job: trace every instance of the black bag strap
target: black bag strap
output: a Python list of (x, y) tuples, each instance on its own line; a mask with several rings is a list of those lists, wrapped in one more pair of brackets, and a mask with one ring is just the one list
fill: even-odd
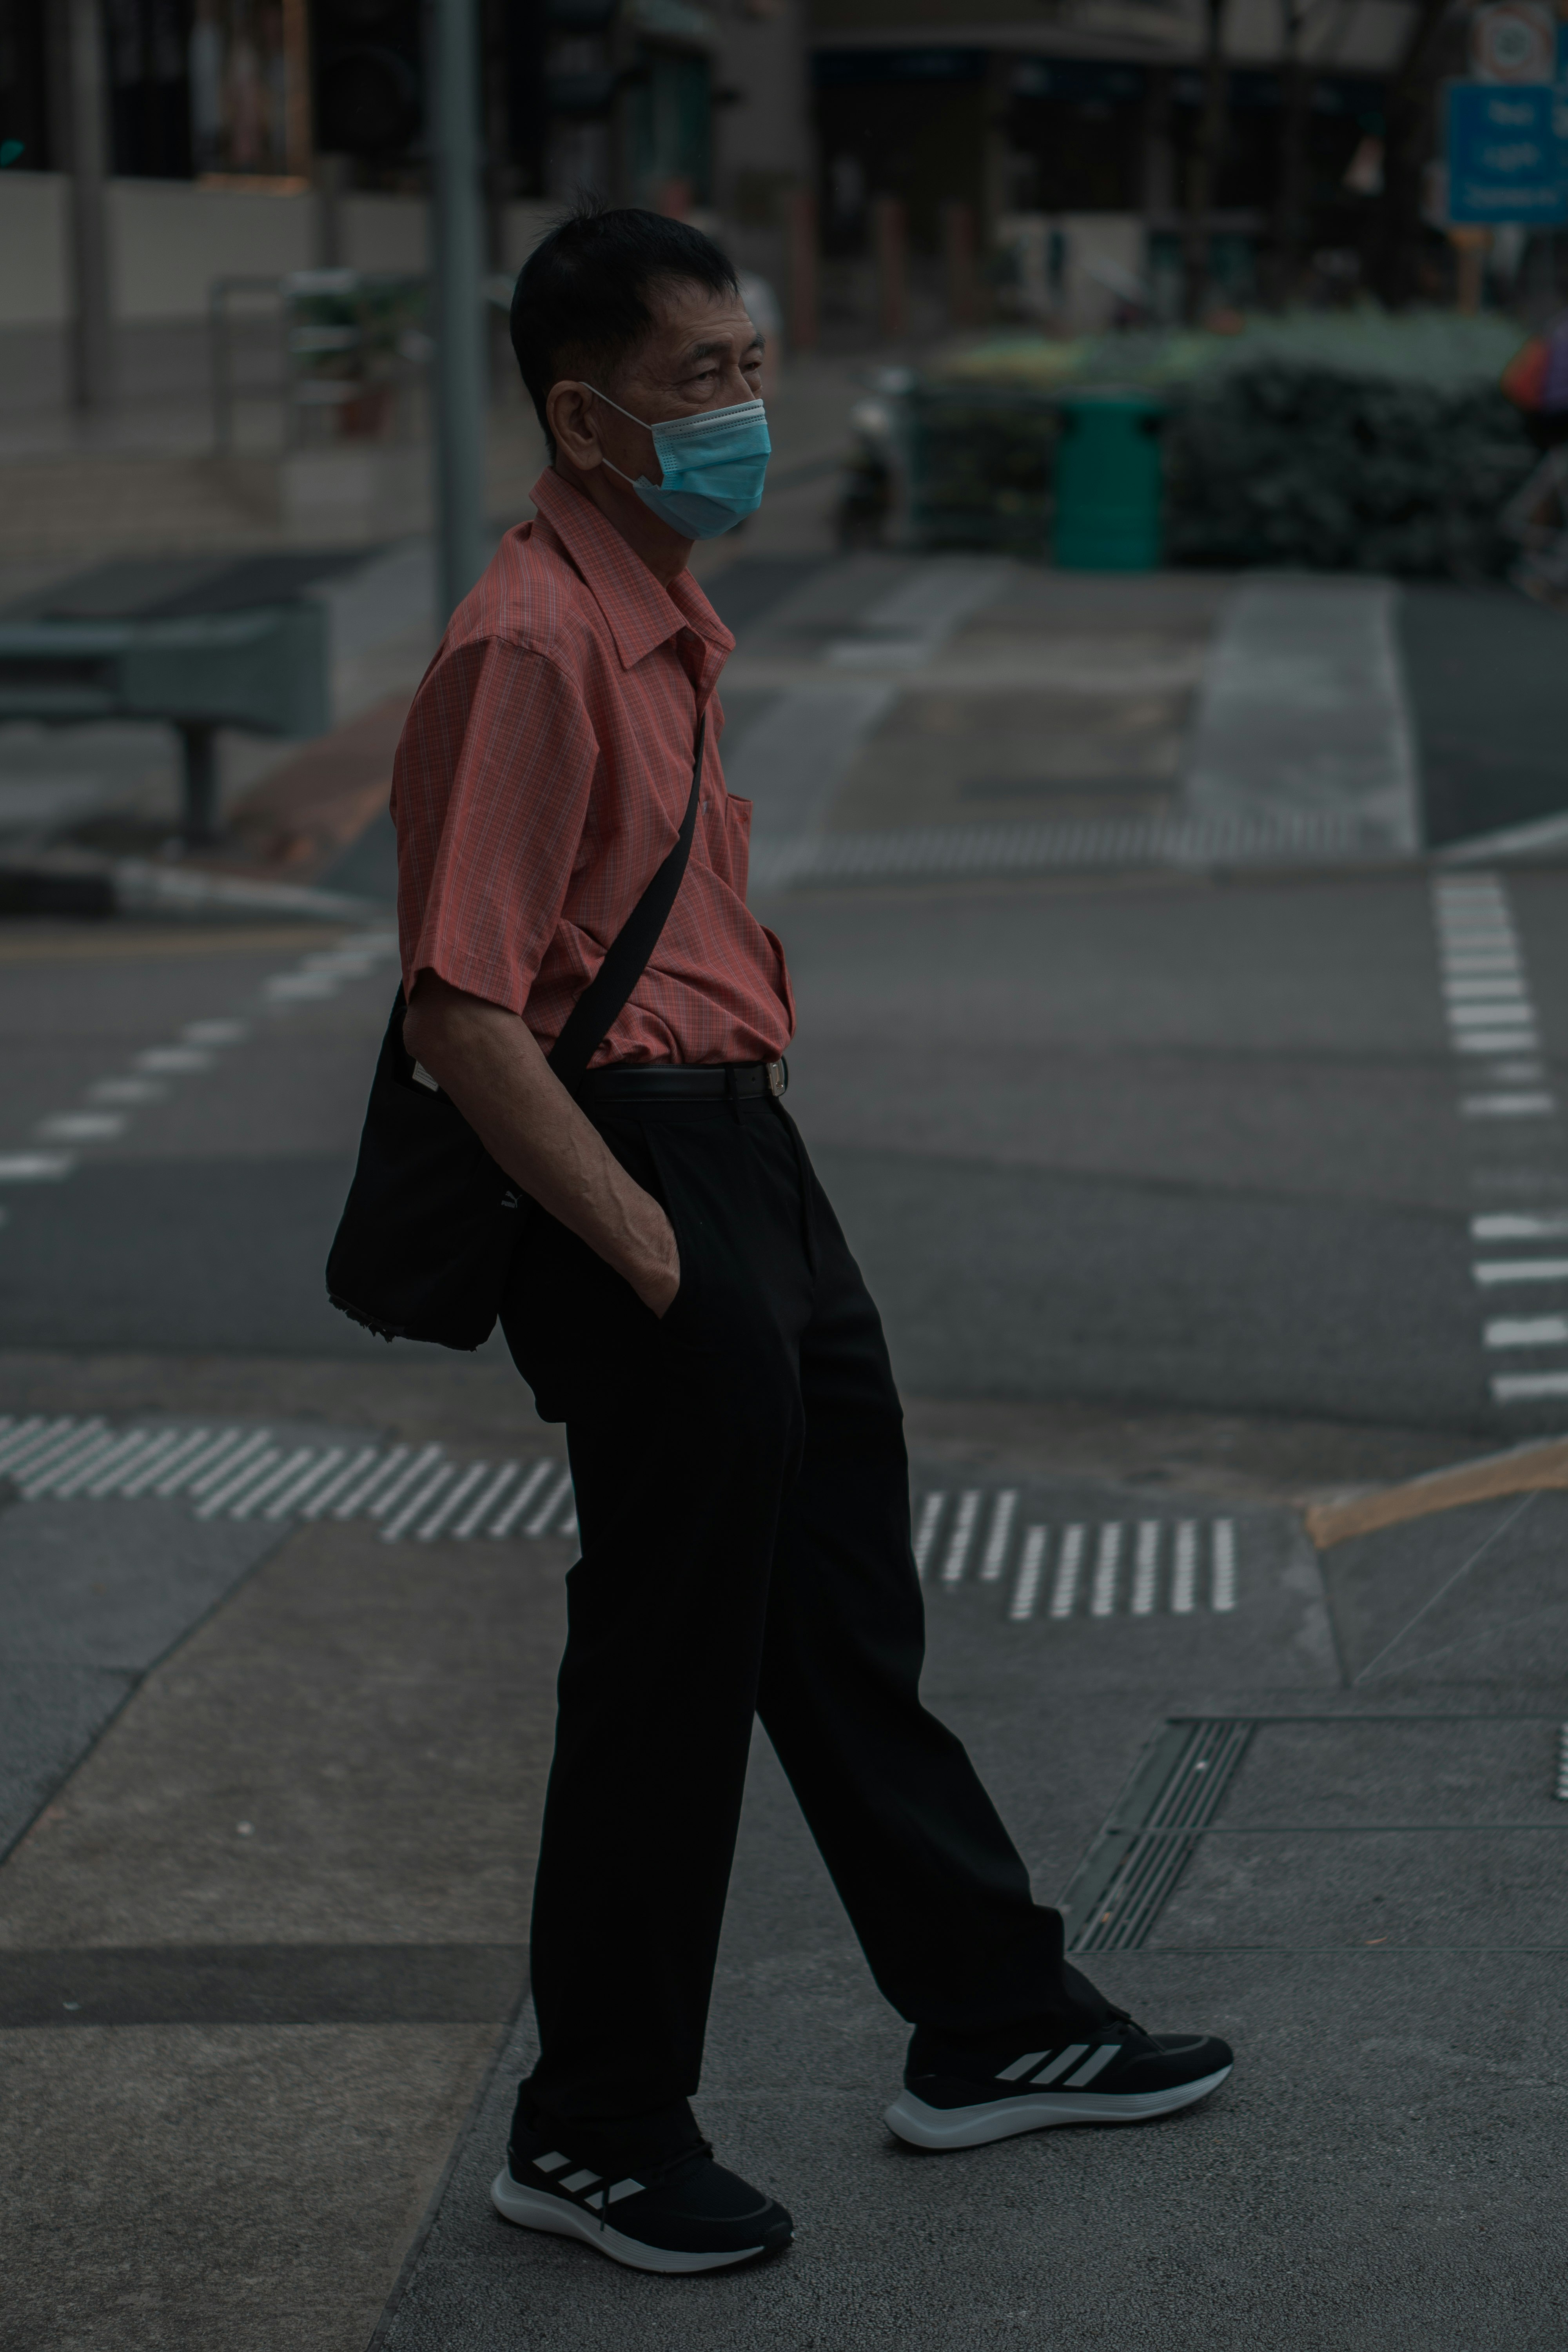
[(577, 1000), (547, 1059), (553, 1073), (574, 1097), (595, 1053), (608, 1034), (645, 972), (679, 893), (689, 856), (700, 801), (706, 726), (706, 711), (698, 723), (690, 792), (679, 835), (606, 951), (597, 973)]

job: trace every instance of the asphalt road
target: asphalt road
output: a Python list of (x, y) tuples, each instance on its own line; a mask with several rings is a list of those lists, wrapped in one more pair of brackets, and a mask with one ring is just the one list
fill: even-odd
[[(1557, 1122), (1467, 1122), (1443, 1021), (1426, 886), (1417, 877), (1366, 875), (1245, 881), (984, 885), (781, 898), (764, 908), (786, 940), (800, 1001), (790, 1100), (885, 1311), (901, 1383), (911, 1396), (1037, 1400), (1069, 1397), (1465, 1430), (1537, 1425), (1491, 1402), (1468, 1224), (1475, 1213), (1568, 1197)], [(360, 1357), (379, 1348), (326, 1305), (321, 1273), (349, 1177), (373, 1055), (395, 980), (384, 937), (359, 961), (312, 971), (331, 940), (93, 932), (13, 935), (0, 959), (0, 1029), (10, 1081), (0, 1114), (0, 1311), (11, 1348)], [(1563, 882), (1541, 874), (1514, 881), (1511, 891), (1549, 1040), (1563, 979)], [(193, 1023), (235, 1023), (233, 1042), (189, 1047)]]

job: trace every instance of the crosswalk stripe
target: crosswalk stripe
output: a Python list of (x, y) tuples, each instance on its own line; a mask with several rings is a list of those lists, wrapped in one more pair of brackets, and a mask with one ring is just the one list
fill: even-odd
[(1059, 1619), (1070, 1615), (1076, 1600), (1082, 1562), (1086, 1529), (1079, 1523), (1065, 1528), (1058, 1555), (1049, 1609), (1051, 1618)]
[[(226, 1444), (215, 1450), (210, 1465), (189, 1482), (188, 1492), (192, 1496), (203, 1498), (203, 1511), (206, 1498), (216, 1492), (237, 1492), (251, 1474), (248, 1465), (253, 1464), (257, 1455), (266, 1451), (272, 1433), (266, 1429), (256, 1432), (235, 1445)], [(239, 1475), (244, 1466), (244, 1477)]]
[(1146, 1615), (1152, 1612), (1157, 1587), (1161, 1522), (1145, 1520), (1139, 1525), (1131, 1610), (1133, 1615)]
[(923, 1578), (931, 1550), (935, 1539), (947, 1498), (944, 1494), (930, 1494), (924, 1499), (913, 1538), (913, 1552), (917, 1577)]
[(153, 1492), (161, 1498), (167, 1498), (184, 1490), (195, 1491), (194, 1481), (231, 1455), (243, 1441), (243, 1432), (232, 1428), (223, 1432), (208, 1444), (197, 1448), (190, 1458), (182, 1461), (153, 1482)]
[(510, 1464), (501, 1468), (490, 1484), (466, 1513), (452, 1530), (454, 1537), (459, 1539), (470, 1537), (476, 1533), (491, 1509), (521, 1471), (521, 1465)]
[(490, 1525), (489, 1532), (492, 1538), (502, 1538), (506, 1536), (549, 1475), (553, 1465), (546, 1459), (535, 1465), (515, 1495), (510, 1497)]
[(472, 1465), (443, 1496), (437, 1508), (416, 1529), (420, 1540), (429, 1541), (442, 1531), (458, 1507), (486, 1476), (489, 1465), (481, 1462)]
[(525, 1523), (524, 1534), (537, 1538), (544, 1535), (571, 1486), (570, 1470), (563, 1470), (544, 1502)]
[(1042, 1526), (1030, 1527), (1026, 1535), (1018, 1576), (1008, 1613), (1012, 1622), (1025, 1622), (1033, 1616), (1039, 1586), (1048, 1531)]
[(969, 1490), (961, 1495), (942, 1570), (942, 1580), (946, 1584), (955, 1584), (962, 1580), (983, 1497), (980, 1490)]
[(456, 1475), (456, 1465), (448, 1464), (437, 1468), (423, 1482), (416, 1485), (414, 1492), (381, 1529), (383, 1541), (395, 1541), (410, 1528), (430, 1502)]
[(990, 1529), (980, 1570), (980, 1581), (992, 1581), (1000, 1578), (1005, 1569), (1018, 1498), (1017, 1490), (1006, 1489), (998, 1493), (995, 1498)]
[(357, 1454), (321, 1487), (310, 1496), (301, 1512), (301, 1517), (308, 1521), (320, 1517), (363, 1472), (377, 1460), (376, 1448), (364, 1448)]
[[(237, 1502), (282, 1458), (280, 1448), (265, 1446), (240, 1464), (238, 1454), (229, 1466), (232, 1474), (209, 1490), (196, 1507), (195, 1517), (207, 1520)], [(194, 1493), (202, 1491), (199, 1486), (192, 1489)]]

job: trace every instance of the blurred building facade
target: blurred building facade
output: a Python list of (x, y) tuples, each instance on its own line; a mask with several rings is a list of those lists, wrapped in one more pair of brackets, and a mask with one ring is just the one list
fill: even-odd
[[(102, 274), (121, 393), (149, 397), (192, 383), (205, 367), (204, 320), (215, 279), (330, 267), (416, 271), (425, 267), (426, 176), (421, 0), (0, 0), (0, 407), (35, 406), (65, 394), (79, 267), (81, 77), (71, 42), (89, 27), (100, 122), (91, 199), (102, 213)], [(784, 269), (789, 197), (812, 178), (807, 58), (800, 0), (478, 0), (483, 58), (481, 104), (490, 267), (514, 270), (553, 208), (585, 190), (721, 226), (746, 266), (778, 281)]]
[(878, 199), (899, 205), (917, 287), (922, 262), (934, 289), (946, 205), (970, 207), (994, 289), (992, 307), (1069, 326), (1097, 325), (1129, 309), (1178, 315), (1199, 234), (1210, 296), (1243, 302), (1274, 291), (1281, 249), (1296, 278), (1316, 255), (1330, 276), (1363, 277), (1374, 241), (1389, 85), (1405, 68), (1414, 36), (1433, 12), (1409, 0), (810, 0), (814, 113), (829, 302), (855, 303), (855, 267), (873, 261)]

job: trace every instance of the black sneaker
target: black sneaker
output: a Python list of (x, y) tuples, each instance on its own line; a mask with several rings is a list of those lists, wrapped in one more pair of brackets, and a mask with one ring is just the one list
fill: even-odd
[(1114, 2018), (1082, 2031), (1086, 2038), (1019, 2052), (1000, 2042), (988, 2051), (947, 2041), (921, 2028), (911, 2040), (902, 2092), (885, 2115), (891, 2130), (910, 2145), (932, 2150), (971, 2147), (1045, 2127), (1069, 2123), (1127, 2123), (1167, 2116), (1210, 2095), (1232, 2072), (1233, 2053), (1226, 2042), (1211, 2036), (1150, 2036), (1129, 2019)]
[(532, 2121), (515, 2116), (507, 2163), (492, 2183), (491, 2200), (500, 2216), (521, 2226), (581, 2239), (626, 2266), (664, 2273), (705, 2273), (741, 2263), (785, 2247), (793, 2237), (793, 2221), (785, 2210), (713, 2161), (710, 2146), (700, 2137), (678, 2152), (622, 2174), (613, 2165), (607, 2174), (574, 2158), (541, 2114)]

